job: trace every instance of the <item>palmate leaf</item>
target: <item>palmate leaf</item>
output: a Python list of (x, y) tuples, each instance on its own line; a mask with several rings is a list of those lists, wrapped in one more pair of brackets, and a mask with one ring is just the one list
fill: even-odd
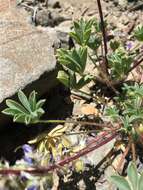
[(133, 56), (127, 54), (125, 50), (123, 48), (119, 48), (117, 49), (109, 55), (108, 56), (109, 66), (110, 66), (112, 78), (118, 79), (122, 79), (126, 74), (129, 70), (133, 61)]
[(87, 74), (87, 75), (84, 76), (77, 82), (76, 87), (77, 90), (81, 88), (90, 82), (93, 78), (93, 76)]
[(76, 49), (68, 50), (61, 49), (59, 50), (58, 50), (57, 54), (59, 63), (69, 69), (75, 72), (79, 72), (80, 68), (79, 62), (78, 62), (79, 60), (79, 56), (77, 55), (76, 57), (75, 54), (77, 54), (75, 50)]
[(79, 48), (80, 61), (81, 69), (81, 73), (83, 73), (85, 69), (87, 60), (87, 48), (85, 47), (81, 48)]
[(70, 36), (80, 45), (84, 46), (87, 45), (89, 39), (92, 31), (92, 27), (95, 21), (94, 19), (88, 20), (90, 21), (86, 21), (82, 19), (78, 21), (75, 21), (74, 24), (74, 31), (72, 32), (70, 32)]
[[(29, 101), (32, 112), (33, 111), (36, 109), (36, 94), (38, 94), (34, 91), (32, 91), (29, 96)], [(44, 100), (44, 102), (45, 102), (45, 101)], [(37, 104), (38, 104), (38, 103), (37, 102)]]
[(115, 40), (113, 40), (110, 42), (110, 46), (113, 51), (114, 51), (119, 48), (120, 44), (120, 42)]
[(128, 182), (125, 178), (121, 176), (115, 175), (116, 176), (111, 176), (111, 182), (113, 182), (119, 189), (120, 190), (132, 190)]
[(58, 53), (57, 54), (59, 63), (65, 67), (67, 68), (65, 69), (71, 70), (71, 71), (79, 73), (81, 75), (82, 75), (85, 69), (87, 60), (87, 48), (85, 47), (79, 47), (81, 48), (77, 49), (74, 48), (70, 50), (66, 50), (62, 49), (58, 50)]
[(139, 27), (135, 30), (134, 35), (135, 36), (137, 40), (142, 41), (143, 41), (143, 26), (137, 26)]
[(105, 111), (105, 116), (109, 117), (110, 118), (114, 121), (118, 120), (120, 118), (119, 111), (117, 108), (118, 107), (112, 106), (114, 107), (107, 107)]
[(143, 172), (140, 176), (138, 183), (138, 190), (143, 190)]
[(70, 71), (66, 73), (65, 71), (59, 71), (58, 74), (57, 79), (67, 87), (75, 90), (79, 90), (80, 89), (87, 84), (93, 79), (93, 76), (89, 75), (90, 74), (84, 75), (78, 79), (77, 78), (76, 74), (74, 72), (70, 72)]
[(43, 113), (44, 115), (44, 110), (42, 109), (43, 103), (44, 105), (45, 100), (38, 100), (40, 101), (36, 102), (36, 92), (34, 91), (29, 95), (29, 99), (26, 97), (24, 93), (20, 90), (18, 93), (18, 98), (20, 102), (21, 103), (19, 103), (15, 101), (10, 99), (6, 100), (6, 105), (9, 107), (4, 110), (1, 112), (7, 115), (13, 116), (13, 121), (16, 122), (25, 123), (27, 125), (31, 123), (37, 122), (36, 121), (40, 118)]
[(12, 116), (16, 115), (20, 113), (18, 110), (9, 108), (7, 108), (1, 112), (7, 115), (12, 115)]
[(58, 72), (57, 79), (67, 87), (70, 87), (70, 81), (69, 76), (66, 72), (61, 70), (61, 71)]
[(130, 86), (126, 84), (124, 84), (123, 90), (127, 91), (127, 94), (130, 96), (135, 98), (136, 96), (140, 96), (142, 99), (143, 95), (143, 85), (141, 84), (135, 83), (135, 85), (134, 86)]
[(6, 105), (13, 110), (16, 110), (22, 113), (28, 113), (28, 112), (22, 105), (17, 102), (10, 99), (7, 99), (6, 101)]
[(64, 147), (69, 148), (71, 146), (71, 142), (64, 136), (65, 131), (67, 130), (67, 126), (58, 125), (57, 127), (56, 127), (48, 133), (46, 132), (45, 132), (34, 139), (29, 141), (30, 144), (36, 144), (39, 151), (40, 152), (48, 152), (50, 151), (55, 159), (58, 154), (58, 156), (61, 155)]
[(90, 48), (95, 51), (98, 49), (101, 44), (102, 40), (101, 41), (101, 37), (97, 36), (94, 34), (95, 35), (90, 35), (90, 37), (87, 44), (89, 48)]
[(30, 112), (32, 111), (31, 108), (31, 106), (27, 98), (24, 93), (20, 90), (19, 89), (18, 96), (18, 97), (22, 105)]
[(137, 169), (134, 163), (131, 162), (129, 165), (128, 169), (127, 170), (127, 174), (130, 181), (134, 190), (137, 188), (138, 182), (138, 176)]
[(125, 177), (124, 177), (117, 175), (111, 176), (110, 181), (114, 183), (119, 189), (120, 190), (143, 190), (143, 172), (142, 174), (138, 173), (137, 168), (135, 164), (136, 163), (131, 162), (128, 167), (127, 172), (127, 179), (126, 181)]

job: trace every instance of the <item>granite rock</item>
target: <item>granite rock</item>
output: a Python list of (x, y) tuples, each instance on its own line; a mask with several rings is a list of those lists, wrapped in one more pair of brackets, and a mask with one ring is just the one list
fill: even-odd
[[(56, 40), (56, 36), (51, 33), (39, 30), (27, 22), (28, 17), (26, 12), (22, 9), (18, 9), (15, 4), (13, 0), (9, 7), (8, 1), (10, 0), (0, 0), (0, 7), (3, 11), (0, 11), (0, 72), (0, 106), (6, 98), (10, 97), (16, 93), (20, 89), (24, 89), (28, 86), (31, 91), (33, 88), (41, 93), (41, 91), (45, 92), (50, 87), (55, 85), (55, 75), (49, 79), (49, 73), (55, 69), (56, 65), (56, 59), (54, 53), (53, 45)], [(1, 115), (0, 113), (0, 124), (1, 122)], [(36, 86), (35, 81), (38, 81)], [(0, 110), (1, 110), (3, 106), (1, 106)], [(5, 9), (2, 9), (4, 7)]]

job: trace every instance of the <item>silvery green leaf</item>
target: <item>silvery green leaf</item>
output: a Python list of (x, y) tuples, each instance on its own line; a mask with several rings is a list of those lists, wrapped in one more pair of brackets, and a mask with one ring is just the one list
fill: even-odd
[(59, 71), (58, 74), (57, 79), (61, 82), (67, 87), (71, 87), (68, 85), (70, 84), (69, 77), (67, 73), (63, 71)]
[(89, 39), (92, 31), (92, 27), (95, 20), (93, 19), (88, 20), (90, 21), (86, 21), (82, 19), (78, 21), (75, 21), (74, 24), (74, 31), (70, 33), (70, 35), (78, 44), (83, 46), (87, 45)]
[(138, 184), (138, 190), (143, 190), (143, 173), (142, 173), (139, 179)]
[(111, 176), (110, 180), (111, 178), (111, 182), (113, 182), (119, 189), (120, 190), (132, 190), (128, 182), (125, 178), (121, 176), (115, 175), (116, 176)]
[(34, 109), (38, 109), (41, 108), (44, 104), (46, 100), (44, 99), (40, 100), (36, 103), (36, 108)]
[(81, 65), (82, 73), (83, 73), (85, 69), (87, 60), (87, 47), (82, 47), (84, 48), (80, 48), (79, 50), (81, 58), (81, 62), (80, 60), (81, 63)]
[(89, 75), (87, 75), (83, 76), (78, 82), (77, 85), (77, 89), (80, 89), (81, 88), (90, 82), (93, 78), (93, 77)]
[(22, 113), (15, 109), (7, 108), (5, 109), (1, 112), (7, 115), (12, 115), (13, 116), (17, 114)]
[(139, 27), (135, 30), (134, 35), (135, 36), (137, 40), (142, 41), (143, 41), (143, 26), (137, 26)]
[(41, 108), (37, 109), (37, 111), (38, 115), (40, 112), (40, 114), (44, 114), (46, 112)]
[(138, 189), (137, 188), (138, 180), (138, 176), (137, 169), (134, 163), (132, 162), (131, 162), (128, 167), (127, 172), (128, 177), (132, 185), (133, 189), (134, 190)]
[(20, 101), (21, 104), (18, 103), (18, 102), (11, 100), (10, 99), (6, 100), (6, 105), (9, 107), (2, 111), (2, 113), (13, 116), (13, 121), (15, 122), (26, 123), (27, 125), (31, 123), (33, 123), (38, 120), (42, 115), (43, 113), (44, 115), (44, 110), (41, 108), (45, 101), (46, 100), (38, 100), (40, 101), (36, 102), (36, 93), (34, 90), (29, 96), (29, 100), (22, 91), (19, 91), (18, 93), (18, 97)]
[(28, 111), (21, 105), (15, 101), (8, 99), (6, 100), (6, 104), (9, 108), (17, 110), (20, 112), (24, 113), (28, 113)]
[(30, 106), (32, 111), (36, 109), (36, 92), (34, 91), (32, 91), (29, 96), (29, 100)]
[(69, 70), (69, 87), (73, 88), (74, 89), (78, 88), (77, 87), (77, 83), (76, 74), (74, 72), (70, 72)]
[(26, 116), (25, 118), (25, 122), (27, 126), (30, 122), (31, 120), (31, 117), (30, 116)]
[(24, 123), (25, 121), (25, 115), (23, 114), (16, 114), (18, 115), (14, 115), (13, 121), (16, 122)]
[(23, 106), (30, 112), (32, 111), (30, 105), (30, 104), (25, 94), (20, 90), (18, 92), (18, 97)]
[(113, 40), (110, 42), (110, 46), (113, 51), (114, 51), (119, 48), (120, 45), (119, 41), (114, 40), (113, 42)]

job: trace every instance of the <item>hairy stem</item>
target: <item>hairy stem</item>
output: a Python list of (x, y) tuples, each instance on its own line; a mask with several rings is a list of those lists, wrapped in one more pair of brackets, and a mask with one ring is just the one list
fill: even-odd
[(90, 54), (88, 54), (90, 59), (96, 66), (96, 67), (100, 73), (102, 77), (102, 79), (95, 76), (95, 81), (98, 80), (96, 81), (100, 80), (98, 81), (105, 83), (108, 87), (112, 89), (114, 93), (118, 95), (119, 93), (115, 88), (114, 86), (108, 77), (103, 71), (96, 63), (95, 61)]
[(141, 60), (135, 61), (135, 62), (132, 67), (131, 67), (127, 73), (128, 74), (129, 73), (133, 70), (143, 62), (143, 58), (139, 59)]
[(83, 125), (87, 125), (99, 127), (104, 128), (110, 128), (111, 126), (111, 124), (98, 123), (85, 121), (81, 121), (67, 120), (39, 120), (34, 123), (57, 123), (61, 124), (70, 123)]
[(105, 27), (105, 24), (103, 16), (102, 8), (100, 0), (97, 0), (98, 7), (100, 18), (101, 23), (101, 27), (103, 38), (104, 47), (105, 59), (105, 69), (107, 75), (108, 73), (108, 64), (107, 55), (108, 51), (107, 46), (107, 39)]
[(104, 105), (106, 105), (106, 103), (104, 99), (102, 97), (94, 96), (85, 92), (86, 91), (78, 90), (74, 91), (76, 90), (72, 90), (71, 93), (76, 96), (78, 96), (84, 99), (90, 101), (88, 100), (92, 100), (91, 99), (97, 102), (98, 104), (100, 102)]
[(131, 143), (131, 148), (132, 154), (132, 158), (135, 163), (136, 159), (136, 149), (133, 137), (132, 136), (130, 137), (131, 141), (130, 139)]
[(129, 139), (129, 142), (124, 152), (123, 151), (123, 155), (122, 155), (117, 167), (116, 171), (119, 173), (123, 172), (122, 171), (122, 168), (124, 164), (124, 161), (130, 150), (131, 146), (131, 142)]
[[(68, 157), (60, 161), (55, 164), (51, 165), (47, 167), (42, 168), (20, 169), (0, 169), (0, 174), (3, 175), (10, 175), (8, 174), (16, 175), (20, 175), (22, 171), (23, 172), (26, 172), (30, 174), (41, 175), (47, 174), (49, 172), (59, 168), (59, 166), (61, 167), (81, 157), (102, 146), (109, 142), (117, 136), (117, 133), (109, 133), (108, 133), (103, 139), (102, 134), (100, 138), (98, 137), (94, 139), (94, 142), (90, 143), (89, 144), (86, 148), (84, 148), (74, 155)], [(100, 141), (98, 144), (99, 139)]]

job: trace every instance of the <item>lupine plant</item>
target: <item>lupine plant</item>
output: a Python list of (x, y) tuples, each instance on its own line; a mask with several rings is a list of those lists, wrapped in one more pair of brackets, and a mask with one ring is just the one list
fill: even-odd
[[(132, 37), (139, 41), (139, 48), (132, 50), (131, 44), (127, 45), (115, 39), (108, 42), (106, 32), (108, 24), (104, 21), (101, 7), (100, 0), (97, 0), (100, 17), (100, 21), (94, 18), (87, 21), (83, 19), (74, 22), (72, 30), (69, 34), (76, 45), (71, 49), (59, 49), (57, 52), (57, 58), (58, 62), (62, 67), (58, 73), (57, 77), (67, 88), (87, 94), (82, 90), (84, 86), (88, 86), (92, 81), (96, 87), (99, 83), (107, 87), (107, 90), (114, 92), (112, 97), (108, 101), (104, 101), (104, 108), (100, 112), (100, 123), (72, 120), (45, 120), (41, 119), (44, 113), (43, 105), (46, 100), (38, 100), (35, 91), (31, 92), (28, 98), (20, 89), (18, 93), (18, 102), (10, 99), (6, 100), (7, 108), (1, 112), (14, 118), (13, 121), (26, 124), (26, 127), (31, 124), (46, 123), (49, 125), (51, 123), (60, 124), (71, 123), (81, 125), (94, 126), (95, 130), (80, 131), (79, 134), (84, 134), (84, 143), (73, 145), (72, 141), (69, 136), (74, 134), (74, 131), (68, 131), (68, 127), (64, 125), (59, 125), (54, 128), (44, 132), (28, 142), (28, 144), (22, 146), (24, 154), (23, 159), (16, 162), (15, 166), (10, 167), (8, 163), (4, 163), (0, 165), (0, 174), (6, 176), (11, 174), (18, 183), (12, 183), (12, 188), (16, 189), (25, 188), (28, 190), (42, 189), (51, 187), (52, 181), (52, 175), (51, 171), (58, 169), (61, 173), (67, 171), (70, 166), (80, 172), (84, 169), (84, 164), (81, 157), (115, 139), (115, 150), (117, 149), (116, 145), (121, 144), (126, 148), (122, 153), (123, 157), (121, 159), (126, 157), (130, 153), (132, 153), (132, 159), (136, 162), (136, 145), (143, 136), (143, 84), (132, 81), (128, 84), (128, 77), (132, 71), (138, 67), (142, 68), (141, 64), (143, 60), (140, 49), (143, 38), (143, 26), (136, 27)], [(138, 173), (135, 164), (130, 163), (127, 172), (127, 179), (118, 175), (112, 176), (111, 181), (116, 184), (120, 190), (142, 190), (143, 186), (142, 181), (143, 175)], [(92, 64), (97, 73), (93, 74), (87, 71), (88, 64)], [(87, 143), (87, 133), (95, 133), (96, 137)], [(96, 92), (90, 95), (93, 101), (97, 100)], [(9, 183), (9, 179), (5, 178), (5, 183)], [(101, 87), (100, 92), (104, 94)], [(36, 180), (33, 186), (33, 180)], [(40, 181), (40, 184), (36, 183)]]
[[(120, 83), (120, 81), (124, 82), (130, 72), (137, 66), (142, 62), (142, 58), (136, 61), (136, 52), (127, 51), (125, 45), (119, 41), (113, 40), (110, 43), (110, 52), (103, 54), (102, 41), (102, 29), (101, 24), (96, 19), (92, 19), (88, 21), (82, 19), (74, 22), (73, 31), (69, 33), (69, 34), (78, 45), (70, 50), (62, 49), (58, 49), (57, 56), (59, 63), (63, 66), (63, 70), (59, 71), (57, 78), (65, 85), (70, 88), (77, 90), (81, 89), (84, 85), (88, 84), (91, 80), (96, 81), (99, 79), (109, 86), (113, 91), (114, 85)], [(89, 60), (95, 67), (98, 71), (98, 75), (96, 76), (86, 72), (86, 68), (88, 64)], [(137, 40), (142, 41), (143, 32), (142, 27), (138, 27), (134, 32), (134, 36)]]
[(115, 97), (115, 101), (118, 101), (118, 103), (116, 107), (115, 105), (110, 107), (105, 110), (105, 115), (110, 117), (111, 120), (115, 122), (121, 122), (123, 126), (121, 129), (122, 131), (123, 129), (126, 133), (130, 133), (134, 139), (136, 138), (139, 131), (141, 131), (141, 128), (143, 120), (143, 110), (142, 106), (143, 94), (143, 85), (140, 85), (136, 83), (134, 86), (129, 86), (126, 84), (124, 85), (123, 90), (123, 91), (120, 97)]
[(34, 91), (30, 93), (29, 98), (26, 97), (24, 93), (20, 90), (19, 90), (18, 94), (18, 98), (20, 103), (17, 102), (13, 100), (7, 99), (6, 101), (6, 105), (9, 107), (2, 111), (5, 114), (13, 116), (13, 121), (15, 122), (19, 122), (29, 124), (37, 121), (38, 119), (39, 121), (40, 116), (44, 114), (44, 110), (42, 109), (43, 103), (44, 105), (45, 100), (36, 101), (36, 92)]

